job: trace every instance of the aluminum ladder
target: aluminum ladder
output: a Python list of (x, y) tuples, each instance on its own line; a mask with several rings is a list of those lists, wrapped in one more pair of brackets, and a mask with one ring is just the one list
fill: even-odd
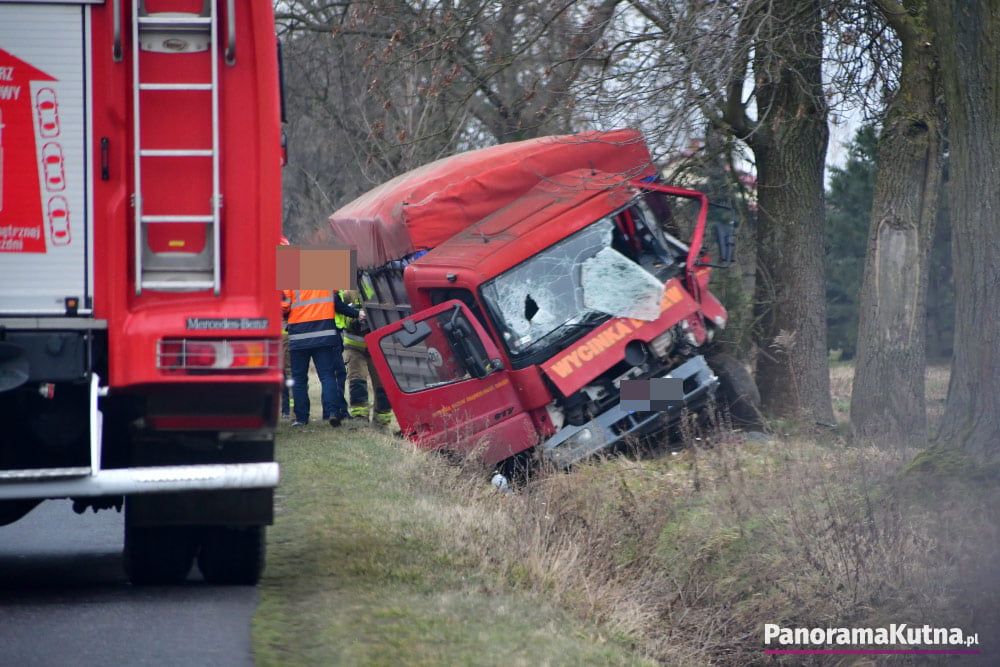
[[(211, 290), (218, 296), (221, 288), (220, 243), (221, 207), (219, 137), (219, 97), (218, 12), (215, 0), (203, 0), (200, 12), (146, 11), (156, 0), (135, 0), (132, 4), (132, 62), (134, 190), (135, 288), (137, 296), (144, 291), (179, 292)], [(156, 9), (170, 8), (171, 3), (160, 0)]]

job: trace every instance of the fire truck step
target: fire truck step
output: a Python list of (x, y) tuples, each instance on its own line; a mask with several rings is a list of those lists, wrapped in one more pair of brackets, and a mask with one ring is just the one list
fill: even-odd
[(198, 271), (148, 271), (142, 282), (142, 288), (157, 291), (191, 291), (211, 289), (215, 286), (212, 272)]
[(140, 220), (144, 223), (214, 223), (214, 218), (210, 215), (143, 215)]
[(90, 466), (75, 466), (73, 467), (67, 467), (36, 469), (0, 470), (0, 480), (27, 480), (60, 478), (79, 477), (90, 475), (92, 471)]
[(139, 151), (140, 157), (210, 157), (214, 156), (214, 151), (210, 149), (143, 149)]
[(212, 28), (212, 18), (194, 14), (171, 13), (167, 15), (162, 15), (155, 13), (139, 17), (138, 22), (140, 32), (154, 31), (159, 32), (198, 32), (209, 33)]
[(172, 91), (189, 91), (204, 90), (208, 91), (213, 89), (212, 83), (139, 83), (139, 90)]

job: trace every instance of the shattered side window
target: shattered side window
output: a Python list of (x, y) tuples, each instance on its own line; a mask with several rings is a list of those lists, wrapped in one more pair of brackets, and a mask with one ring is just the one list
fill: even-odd
[(530, 258), (484, 285), (481, 293), (490, 304), (508, 348), (515, 354), (523, 353), (546, 337), (562, 328), (583, 322), (590, 315), (599, 313), (585, 304), (581, 272), (584, 262), (611, 245), (614, 224), (610, 218), (602, 218), (586, 228)]

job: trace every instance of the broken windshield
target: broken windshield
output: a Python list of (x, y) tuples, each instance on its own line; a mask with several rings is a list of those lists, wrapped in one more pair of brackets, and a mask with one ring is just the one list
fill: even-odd
[(512, 355), (521, 357), (570, 332), (590, 327), (605, 319), (608, 315), (654, 319), (658, 316), (664, 283), (614, 248), (623, 240), (612, 215), (603, 218), (550, 247), (484, 284), (482, 294)]
[(498, 322), (506, 345), (513, 354), (518, 355), (529, 351), (530, 347), (548, 335), (565, 326), (580, 323), (590, 314), (596, 312), (585, 306), (580, 274), (582, 263), (611, 244), (614, 225), (610, 218), (603, 218), (595, 223), (537, 254), (484, 285), (482, 292)]

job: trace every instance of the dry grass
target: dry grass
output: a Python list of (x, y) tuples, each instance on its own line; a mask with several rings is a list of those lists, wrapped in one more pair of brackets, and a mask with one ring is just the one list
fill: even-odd
[[(450, 501), (445, 508), (435, 492), (422, 501), (446, 517), (442, 538), (468, 554), (497, 591), (520, 588), (557, 603), (631, 639), (646, 657), (668, 665), (740, 665), (765, 662), (762, 627), (765, 621), (795, 627), (877, 627), (891, 623), (930, 624), (976, 631), (990, 627), (982, 612), (996, 610), (996, 591), (991, 568), (998, 563), (998, 522), (991, 510), (1000, 496), (997, 489), (964, 480), (915, 477), (900, 472), (916, 452), (898, 445), (886, 449), (850, 447), (837, 434), (776, 440), (762, 444), (725, 432), (712, 439), (711, 447), (693, 446), (677, 455), (643, 462), (621, 458), (584, 465), (568, 474), (541, 470), (515, 494), (500, 494), (484, 484), (474, 461), (458, 467), (439, 461), (419, 466), (422, 482), (446, 491)], [(849, 373), (836, 370), (835, 391), (850, 387)], [(944, 388), (939, 370), (933, 370), (932, 385)]]

